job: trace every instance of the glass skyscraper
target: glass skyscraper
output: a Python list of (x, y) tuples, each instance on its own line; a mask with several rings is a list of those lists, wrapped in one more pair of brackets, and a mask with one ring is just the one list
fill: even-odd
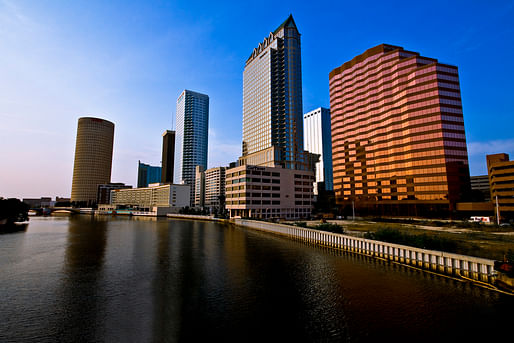
[(177, 101), (176, 116), (176, 135), (175, 158), (175, 183), (183, 183), (191, 185), (191, 204), (194, 204), (195, 167), (199, 165), (207, 170), (208, 136), (209, 104), (209, 96), (188, 90), (184, 90), (179, 97)]
[(154, 183), (161, 183), (161, 171), (162, 171), (161, 167), (155, 166), (150, 166), (152, 165), (142, 163), (138, 160), (138, 176), (137, 187), (140, 188), (148, 187), (149, 184)]
[(243, 142), (241, 164), (270, 166), (279, 165), (289, 169), (306, 169), (306, 156), (303, 150), (303, 117), (300, 34), (291, 15), (274, 31), (270, 33), (253, 51), (245, 64), (243, 75)]

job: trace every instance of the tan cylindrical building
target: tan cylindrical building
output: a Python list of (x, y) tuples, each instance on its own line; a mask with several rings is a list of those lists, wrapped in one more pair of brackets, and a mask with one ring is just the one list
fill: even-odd
[(89, 117), (82, 117), (78, 121), (74, 166), (71, 197), (71, 202), (86, 202), (90, 205), (97, 200), (97, 189), (99, 184), (106, 184), (110, 182), (111, 174), (114, 133), (114, 124), (106, 120)]

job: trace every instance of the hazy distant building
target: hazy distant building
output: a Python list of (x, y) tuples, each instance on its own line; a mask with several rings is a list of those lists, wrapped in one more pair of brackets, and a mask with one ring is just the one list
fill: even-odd
[(363, 215), (377, 211), (389, 215), (434, 216), (449, 215), (455, 206), (470, 189), (468, 159), (458, 72), (457, 67), (441, 63), (435, 59), (422, 56), (418, 53), (405, 50), (400, 47), (383, 44), (370, 49), (330, 72), (329, 78), (334, 188), (337, 203), (351, 213), (353, 205)]
[(44, 207), (49, 207), (52, 203), (52, 198), (50, 197), (43, 197), (39, 198), (23, 198), (22, 202), (30, 206), (30, 208), (35, 208), (33, 209)]
[(514, 161), (509, 161), (509, 155), (505, 153), (486, 155), (490, 190), (490, 197), (495, 207), (495, 213), (499, 213), (500, 218), (514, 218)]
[(138, 176), (137, 187), (139, 188), (148, 187), (149, 184), (156, 183), (161, 183), (161, 167), (155, 166), (150, 166), (152, 165), (142, 163), (138, 160)]
[(109, 184), (104, 184), (98, 185), (97, 198), (97, 204), (110, 204), (111, 202), (111, 191), (117, 189), (128, 189), (133, 187), (130, 185), (126, 185), (123, 183), (107, 183)]
[(472, 176), (470, 177), (471, 185), (471, 189), (476, 191), (480, 191), (483, 195), (484, 199), (484, 201), (490, 201), (490, 190), (489, 179), (488, 175), (481, 175), (477, 176)]
[(106, 184), (110, 182), (111, 175), (114, 132), (114, 123), (103, 119), (87, 117), (83, 117), (78, 120), (72, 187), (71, 197), (71, 201), (83, 205), (89, 206), (96, 202), (97, 198), (97, 189), (99, 184)]
[(315, 175), (316, 181), (314, 184), (314, 194), (318, 195), (318, 187), (323, 186), (325, 190), (333, 190), (332, 159), (332, 146), (331, 125), (330, 110), (322, 107), (320, 107), (303, 115), (304, 137), (304, 149), (312, 153), (320, 155), (319, 161), (315, 165)]
[(146, 188), (123, 189), (119, 189), (111, 191), (111, 203), (114, 208), (130, 208), (144, 211), (155, 212), (158, 214), (164, 214), (172, 212), (176, 212), (183, 207), (189, 206), (190, 202), (190, 187), (187, 185), (165, 184), (153, 184)]
[(166, 130), (163, 134), (162, 159), (162, 166), (161, 183), (174, 183), (174, 170), (175, 146), (175, 131), (170, 130)]
[(177, 101), (176, 120), (175, 163), (175, 184), (185, 183), (191, 186), (191, 204), (194, 205), (195, 166), (199, 165), (207, 169), (208, 135), (209, 107), (209, 96), (188, 90), (184, 90), (179, 97)]

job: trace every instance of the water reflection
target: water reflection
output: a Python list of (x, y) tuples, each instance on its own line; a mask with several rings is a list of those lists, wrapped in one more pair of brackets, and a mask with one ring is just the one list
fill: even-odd
[(108, 221), (94, 217), (74, 216), (69, 219), (69, 226), (61, 286), (58, 297), (59, 302), (56, 309), (60, 314), (56, 321), (52, 330), (65, 341), (72, 341), (79, 337), (84, 341), (100, 341), (105, 330), (104, 321), (106, 316), (105, 309), (105, 300), (102, 294), (101, 282), (107, 242), (107, 229)]
[(0, 342), (25, 341), (67, 342), (72, 341), (144, 342), (215, 341), (231, 342), (268, 341), (424, 341), (492, 339), (513, 320), (514, 297), (503, 296), (477, 287), (362, 256), (317, 247), (279, 237), (226, 225), (193, 221), (92, 217), (78, 216), (68, 219), (34, 220), (25, 235), (0, 235), (0, 287), (4, 296), (0, 311)]

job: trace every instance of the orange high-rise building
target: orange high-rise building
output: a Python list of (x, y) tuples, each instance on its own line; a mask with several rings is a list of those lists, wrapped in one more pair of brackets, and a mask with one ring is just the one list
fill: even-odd
[(330, 72), (330, 94), (332, 137), (334, 189), (337, 203), (344, 206), (354, 206), (363, 214), (378, 213), (396, 215), (440, 215), (453, 210), (456, 203), (469, 188), (469, 170), (458, 74), (457, 67), (439, 63), (436, 59), (424, 57), (396, 46), (378, 45)]

